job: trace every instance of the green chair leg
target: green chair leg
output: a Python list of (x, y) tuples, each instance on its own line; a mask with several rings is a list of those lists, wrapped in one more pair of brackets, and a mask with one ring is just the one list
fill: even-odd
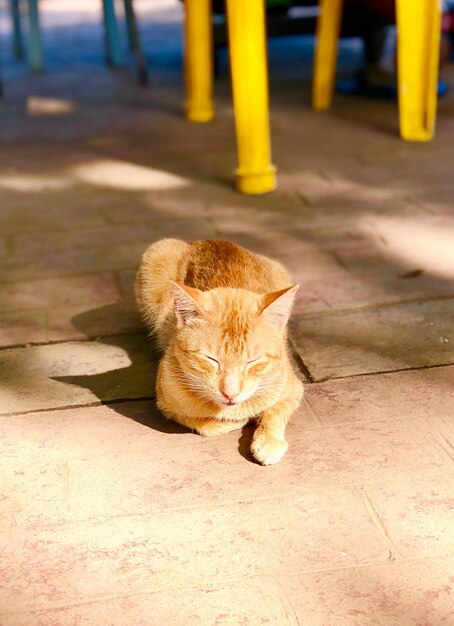
[(18, 59), (23, 59), (24, 55), (23, 39), (22, 32), (20, 10), (20, 5), (19, 0), (10, 0), (10, 6), (13, 28), (13, 44), (15, 57)]
[(32, 71), (39, 72), (43, 70), (44, 66), (44, 60), (41, 35), (39, 21), (39, 17), (38, 0), (28, 0), (29, 14), (29, 63)]
[(117, 67), (121, 65), (122, 60), (118, 24), (115, 11), (114, 0), (103, 0), (103, 13), (105, 29), (106, 50), (108, 63), (113, 67)]

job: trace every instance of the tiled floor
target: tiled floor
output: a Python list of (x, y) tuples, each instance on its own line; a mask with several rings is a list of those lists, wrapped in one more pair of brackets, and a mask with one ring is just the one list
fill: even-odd
[[(35, 78), (9, 64), (0, 132), (0, 487), (0, 623), (4, 626), (162, 626), (265, 624), (312, 626), (447, 626), (454, 623), (454, 247), (453, 175), (454, 95), (440, 102), (437, 139), (429, 145), (404, 144), (397, 138), (397, 112), (394, 104), (337, 97), (333, 112), (320, 116), (309, 110), (307, 83), (297, 77), (307, 71), (309, 59), (298, 60), (298, 42), (287, 48), (274, 43), (270, 54), (274, 160), (279, 168), (279, 191), (264, 197), (240, 197), (232, 187), (235, 153), (232, 110), (225, 76), (217, 84), (217, 118), (211, 125), (189, 125), (181, 118), (180, 9), (168, 1), (143, 2), (152, 79), (148, 93), (136, 87), (132, 68), (112, 73), (103, 66), (101, 43), (83, 34), (99, 32), (89, 5), (83, 14), (47, 13), (48, 73)], [(165, 235), (185, 238), (225, 237), (286, 262), (301, 286), (292, 322), (293, 347), (306, 382), (306, 398), (288, 429), (289, 452), (280, 464), (264, 468), (253, 463), (248, 452), (252, 428), (207, 440), (165, 421), (153, 407), (155, 358), (138, 320), (132, 295), (134, 273), (146, 244)], [(67, 104), (59, 115), (48, 99)], [(91, 32), (76, 24), (89, 20)], [(445, 75), (454, 87), (453, 69)]]

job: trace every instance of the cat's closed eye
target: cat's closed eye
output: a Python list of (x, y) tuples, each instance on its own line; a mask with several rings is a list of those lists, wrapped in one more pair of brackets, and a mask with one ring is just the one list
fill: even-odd
[(202, 354), (203, 358), (210, 361), (216, 365), (218, 370), (219, 370), (220, 366), (220, 364), (218, 360), (213, 357), (212, 357), (208, 355)]
[(261, 370), (266, 364), (266, 358), (264, 357), (257, 357), (247, 362), (244, 368), (245, 370), (252, 371), (256, 372)]

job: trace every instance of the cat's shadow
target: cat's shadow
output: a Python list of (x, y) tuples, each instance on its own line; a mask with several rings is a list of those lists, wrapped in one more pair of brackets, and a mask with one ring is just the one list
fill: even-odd
[[(101, 404), (107, 405), (118, 414), (159, 432), (170, 434), (194, 434), (191, 430), (164, 417), (157, 407), (155, 400), (155, 384), (157, 368), (161, 354), (146, 335), (133, 305), (126, 311), (124, 302), (120, 301), (116, 303), (95, 308), (76, 315), (71, 319), (72, 323), (87, 339), (108, 347), (105, 353), (101, 348), (99, 360), (114, 364), (116, 357), (131, 362), (127, 366), (92, 374), (53, 376), (53, 380), (87, 389), (98, 398)], [(249, 461), (254, 462), (250, 449), (253, 431), (253, 421), (242, 428), (238, 444), (239, 454)], [(128, 325), (124, 328), (129, 334), (115, 334), (119, 320), (128, 315)]]
[(244, 426), (241, 431), (241, 435), (238, 441), (238, 451), (241, 456), (247, 460), (255, 464), (259, 463), (252, 457), (251, 448), (252, 440), (255, 429), (255, 425), (254, 421), (250, 421)]
[[(97, 343), (94, 366), (99, 372), (91, 374), (68, 375), (53, 377), (53, 380), (87, 389), (104, 405), (108, 405), (117, 413), (155, 430), (170, 434), (183, 434), (191, 431), (165, 418), (156, 407), (155, 398), (155, 385), (158, 362), (161, 356), (144, 331), (132, 304), (127, 314), (124, 302), (120, 301), (116, 303), (88, 310), (74, 316), (71, 321), (75, 328), (89, 340)], [(128, 333), (115, 335), (119, 321), (124, 315), (129, 315), (127, 326), (121, 329)], [(127, 362), (127, 366), (115, 368), (115, 363), (123, 364)]]

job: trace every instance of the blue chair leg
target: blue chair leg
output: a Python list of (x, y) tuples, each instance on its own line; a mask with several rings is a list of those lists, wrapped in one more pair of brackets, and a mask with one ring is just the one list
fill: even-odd
[(29, 36), (29, 61), (32, 71), (39, 72), (43, 70), (44, 66), (44, 61), (42, 43), (39, 21), (39, 17), (38, 0), (28, 0), (29, 12), (29, 25), (30, 29)]
[(124, 7), (126, 22), (128, 37), (128, 41), (130, 50), (134, 52), (136, 33), (136, 24), (134, 10), (132, 3), (132, 0), (124, 0)]
[(10, 0), (10, 6), (13, 28), (13, 44), (15, 57), (18, 59), (23, 59), (24, 55), (24, 51), (23, 42), (21, 22), (20, 9), (20, 5), (19, 0)]
[(143, 53), (141, 43), (135, 12), (133, 4), (133, 0), (124, 0), (125, 16), (126, 16), (129, 40), (129, 42), (135, 57), (139, 81), (140, 84), (144, 87), (148, 86), (148, 71), (146, 59)]
[(105, 30), (106, 50), (108, 63), (113, 67), (117, 67), (121, 64), (122, 60), (118, 24), (115, 11), (114, 0), (103, 0), (103, 11)]

